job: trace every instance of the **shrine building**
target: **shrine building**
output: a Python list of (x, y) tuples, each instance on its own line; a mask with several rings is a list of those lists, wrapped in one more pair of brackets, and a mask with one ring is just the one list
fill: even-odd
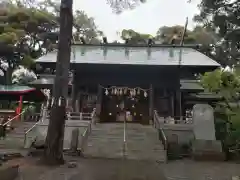
[[(76, 44), (72, 46), (69, 82), (69, 101), (68, 105), (70, 110), (76, 112), (90, 112), (93, 108), (97, 108), (97, 113), (101, 122), (112, 122), (121, 121), (119, 114), (123, 109), (131, 115), (130, 121), (144, 124), (148, 124), (153, 115), (153, 111), (157, 110), (159, 115), (165, 117), (170, 116), (177, 119), (181, 116), (185, 116), (186, 109), (191, 107), (198, 101), (206, 100), (206, 98), (199, 97), (199, 93), (203, 91), (203, 89), (196, 78), (197, 75), (221, 67), (217, 62), (196, 50), (195, 46), (158, 45), (139, 45), (115, 44), (89, 45), (91, 44)], [(36, 64), (36, 70), (40, 78), (30, 84), (33, 86), (41, 89), (46, 88), (52, 89), (57, 56), (57, 51), (53, 51), (37, 59)], [(209, 96), (208, 100), (215, 100)]]

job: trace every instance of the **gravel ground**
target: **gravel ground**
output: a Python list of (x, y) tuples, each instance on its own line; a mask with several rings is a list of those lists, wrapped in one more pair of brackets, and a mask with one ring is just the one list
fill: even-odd
[[(233, 179), (233, 177), (240, 176), (240, 164), (231, 163), (223, 162), (196, 162), (189, 160), (174, 161), (167, 164), (160, 164), (153, 162), (142, 161), (132, 160), (110, 159), (90, 159), (78, 158), (66, 157), (68, 162), (64, 165), (57, 168), (52, 168), (41, 166), (35, 164), (36, 160), (26, 159), (21, 163), (20, 176), (18, 180), (51, 180), (55, 179), (60, 180), (240, 180), (238, 179)], [(73, 165), (73, 167), (69, 167), (69, 164)]]

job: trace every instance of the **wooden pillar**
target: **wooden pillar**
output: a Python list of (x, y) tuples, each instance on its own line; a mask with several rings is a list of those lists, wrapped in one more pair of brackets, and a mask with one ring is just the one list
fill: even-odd
[(77, 99), (76, 106), (77, 112), (81, 112), (80, 107), (81, 109), (81, 91), (78, 91), (77, 95)]
[(182, 116), (182, 94), (180, 90), (178, 90), (176, 91), (175, 106), (176, 104), (175, 109), (176, 111), (175, 112), (176, 114), (174, 115), (176, 115), (178, 119)]
[(183, 113), (182, 108), (182, 93), (183, 92), (179, 91), (179, 106), (180, 118), (181, 121), (183, 114), (182, 111)]
[(98, 87), (97, 99), (96, 108), (96, 113), (98, 117), (100, 117), (102, 106), (102, 92), (103, 90), (101, 86), (99, 84)]
[(170, 96), (171, 100), (171, 116), (174, 117), (175, 113), (174, 114), (175, 110), (174, 105), (175, 107), (174, 100), (174, 92), (175, 91), (171, 92)]
[(76, 84), (75, 79), (76, 79), (75, 76), (75, 71), (73, 71), (72, 74), (72, 84), (71, 89), (72, 87), (71, 92), (72, 90), (71, 95), (71, 100), (72, 98), (71, 103), (73, 104), (71, 104), (73, 112), (77, 111), (76, 110), (75, 103), (76, 105), (76, 86), (75, 82)]
[(153, 119), (154, 103), (154, 100), (153, 102), (154, 98), (154, 93), (153, 86), (154, 85), (150, 84), (149, 99), (149, 115), (150, 119)]

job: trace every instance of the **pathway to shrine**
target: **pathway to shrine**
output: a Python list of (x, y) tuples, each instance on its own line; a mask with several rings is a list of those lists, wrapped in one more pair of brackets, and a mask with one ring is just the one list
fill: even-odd
[(105, 124), (98, 124), (93, 127), (92, 132), (88, 140), (88, 143), (83, 154), (85, 157), (98, 158), (124, 158), (134, 160), (144, 160), (151, 161), (166, 162), (166, 153), (163, 147), (162, 143), (159, 139), (157, 130), (153, 126), (149, 125), (143, 125), (135, 123), (126, 123), (124, 128), (124, 123), (107, 123)]

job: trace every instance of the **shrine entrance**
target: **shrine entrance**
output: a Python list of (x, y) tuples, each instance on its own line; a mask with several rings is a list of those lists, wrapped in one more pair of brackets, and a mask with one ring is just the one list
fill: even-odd
[(125, 119), (127, 121), (125, 122), (134, 123), (149, 124), (149, 103), (148, 90), (143, 89), (139, 88), (114, 87), (109, 87), (111, 88), (104, 88), (102, 99), (102, 107), (101, 111), (100, 122), (124, 122)]

